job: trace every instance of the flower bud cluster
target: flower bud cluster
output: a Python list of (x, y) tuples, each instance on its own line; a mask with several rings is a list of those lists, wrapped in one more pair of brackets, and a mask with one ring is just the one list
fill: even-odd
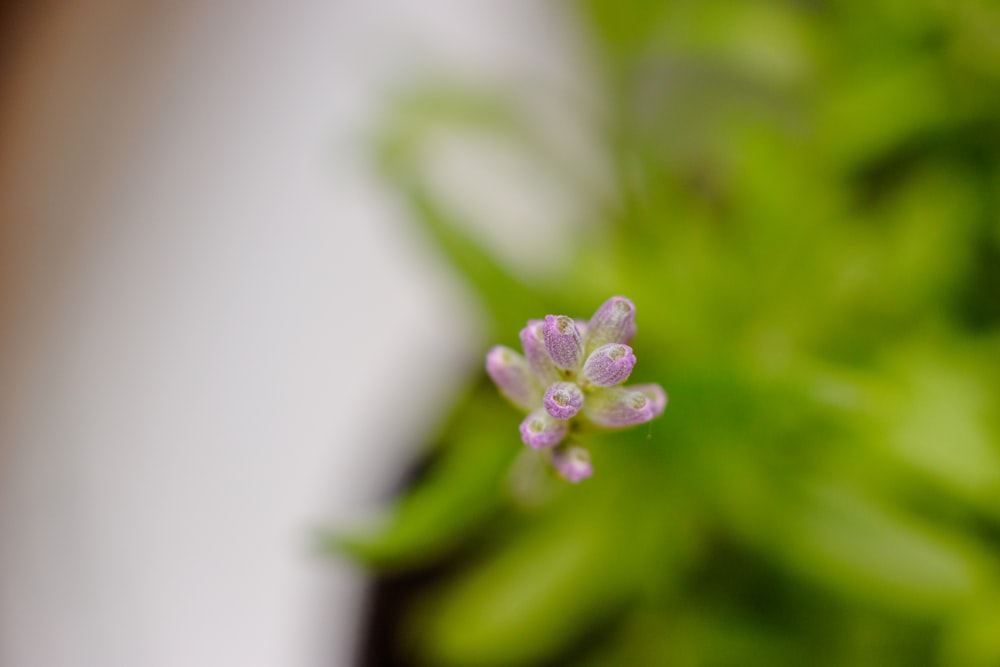
[(668, 397), (658, 384), (621, 386), (629, 377), (636, 363), (636, 356), (629, 345), (636, 332), (634, 303), (621, 296), (610, 299), (600, 306), (589, 321), (579, 321), (563, 315), (548, 315), (542, 320), (530, 320), (520, 334), (523, 354), (504, 346), (494, 346), (486, 356), (486, 370), (503, 395), (513, 404), (528, 414), (519, 427), (522, 439), (530, 448), (548, 451), (553, 467), (566, 481), (577, 482), (591, 476), (593, 471), (588, 451), (577, 444), (570, 445), (565, 441), (575, 425), (585, 423), (602, 428), (617, 429), (647, 422), (663, 413)]

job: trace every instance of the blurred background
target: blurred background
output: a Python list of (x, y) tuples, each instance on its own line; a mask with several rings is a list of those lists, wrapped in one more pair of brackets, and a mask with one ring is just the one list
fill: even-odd
[(364, 604), (364, 577), (357, 568), (318, 556), (316, 535), (322, 527), (348, 525), (388, 495), (463, 377), (479, 370), (483, 330), (476, 301), (438, 263), (372, 165), (371, 134), (394, 89), (447, 65), (471, 77), (507, 76), (530, 67), (567, 68), (545, 8), (526, 2), (138, 2), (121, 0), (3, 3), (0, 53), (0, 665), (11, 667), (178, 665), (352, 665)]
[[(171, 3), (86, 0), (6, 6), (0, 78), (0, 665), (35, 667), (142, 665), (1000, 665), (1000, 12), (992, 2), (583, 0), (551, 2)], [(649, 426), (588, 438), (596, 475), (578, 486), (552, 479), (521, 454), (517, 412), (502, 402), (480, 369), (489, 344), (513, 345), (525, 320), (556, 312), (584, 318), (612, 294), (627, 294), (638, 306), (636, 382), (661, 382), (672, 398), (664, 416)]]

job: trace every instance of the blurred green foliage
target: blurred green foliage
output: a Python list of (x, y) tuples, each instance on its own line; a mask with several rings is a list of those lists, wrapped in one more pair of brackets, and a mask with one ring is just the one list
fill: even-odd
[[(378, 572), (419, 572), (448, 565), (404, 603), (398, 653), (414, 664), (471, 666), (556, 664), (708, 667), (717, 665), (1000, 666), (1000, 5), (984, 0), (707, 1), (581, 0), (566, 6), (585, 32), (604, 98), (597, 109), (580, 107), (609, 179), (605, 187), (590, 188), (513, 95), (428, 86), (409, 95), (395, 107), (378, 143), (381, 166), (412, 206), (413, 215), (483, 302), (495, 342), (513, 345), (526, 319), (553, 312), (584, 317), (611, 294), (627, 294), (638, 306), (636, 382), (659, 381), (671, 396), (665, 415), (650, 425), (589, 440), (596, 476), (576, 487), (550, 478), (521, 453), (516, 414), (484, 379), (464, 393), (436, 439), (424, 474), (399, 498), (388, 521), (372, 533), (338, 540), (337, 546)], [(441, 133), (500, 138), (561, 180), (592, 213), (571, 240), (573, 260), (561, 275), (529, 280), (508, 269), (424, 177), (423, 148)]]

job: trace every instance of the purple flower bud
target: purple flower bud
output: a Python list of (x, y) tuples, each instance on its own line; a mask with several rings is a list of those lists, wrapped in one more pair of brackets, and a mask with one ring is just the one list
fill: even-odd
[(543, 325), (542, 320), (530, 320), (520, 332), (520, 338), (526, 358), (537, 380), (543, 387), (562, 379), (555, 365), (546, 348), (542, 331)]
[(505, 346), (499, 345), (492, 348), (486, 356), (486, 371), (497, 386), (503, 396), (516, 406), (526, 411), (532, 410), (538, 403), (541, 391), (528, 362), (522, 355)]
[(563, 420), (571, 418), (577, 414), (583, 406), (584, 398), (582, 390), (575, 384), (571, 382), (557, 382), (548, 387), (544, 394), (543, 403), (546, 410), (554, 418)]
[(652, 420), (656, 415), (654, 401), (643, 392), (630, 387), (614, 387), (597, 390), (593, 392), (588, 399), (584, 412), (587, 418), (596, 425), (609, 428), (618, 428), (642, 423)]
[(584, 377), (593, 385), (605, 387), (616, 385), (625, 381), (629, 376), (636, 362), (636, 358), (631, 347), (622, 344), (612, 343), (600, 347), (587, 358), (583, 370)]
[(527, 416), (520, 425), (520, 431), (523, 441), (532, 448), (537, 449), (552, 447), (559, 443), (568, 432), (568, 423), (554, 418), (543, 409), (538, 409)]
[(635, 334), (635, 307), (631, 300), (625, 297), (617, 296), (611, 298), (599, 307), (589, 322), (589, 329), (586, 348), (592, 351), (604, 345), (611, 343), (630, 343)]
[(556, 448), (552, 453), (552, 462), (559, 475), (571, 483), (576, 483), (592, 476), (593, 470), (588, 451), (578, 446)]
[(629, 389), (642, 392), (650, 401), (652, 405), (654, 418), (660, 416), (664, 411), (668, 401), (668, 396), (659, 384), (642, 384), (638, 385), (631, 385)]
[(572, 318), (565, 316), (546, 315), (542, 331), (546, 348), (557, 367), (566, 370), (577, 370), (583, 358), (583, 343), (582, 338)]
[(580, 416), (592, 425), (605, 428), (621, 428), (646, 422), (662, 414), (667, 404), (667, 395), (657, 383), (627, 387), (620, 386), (630, 376), (637, 359), (629, 344), (636, 331), (634, 303), (624, 297), (614, 297), (602, 304), (590, 321), (577, 321), (562, 315), (547, 315), (544, 320), (530, 320), (520, 333), (524, 356), (502, 345), (491, 349), (486, 358), (486, 370), (506, 398), (529, 413), (519, 426), (523, 441), (532, 449), (550, 449), (549, 460), (560, 476), (574, 483), (592, 476), (593, 470), (588, 451), (577, 445), (562, 444), (571, 430), (572, 420)]

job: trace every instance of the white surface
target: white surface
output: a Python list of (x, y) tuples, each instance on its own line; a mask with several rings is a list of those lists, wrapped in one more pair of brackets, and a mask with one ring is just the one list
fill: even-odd
[(316, 560), (309, 549), (315, 527), (350, 523), (386, 491), (455, 384), (480, 357), (474, 306), (435, 265), (366, 168), (362, 136), (385, 91), (415, 71), (514, 72), (546, 64), (538, 55), (554, 49), (548, 21), (530, 1), (296, 2), (185, 3), (133, 31), (129, 19), (80, 14), (61, 27), (65, 52), (51, 65), (54, 83), (70, 91), (40, 96), (32, 135), (19, 137), (26, 154), (20, 204), (29, 256), (21, 275), (26, 304), (15, 357), (2, 378), (3, 486), (0, 490), (0, 663), (5, 667), (247, 667), (350, 664), (360, 605), (361, 579), (345, 565)]

